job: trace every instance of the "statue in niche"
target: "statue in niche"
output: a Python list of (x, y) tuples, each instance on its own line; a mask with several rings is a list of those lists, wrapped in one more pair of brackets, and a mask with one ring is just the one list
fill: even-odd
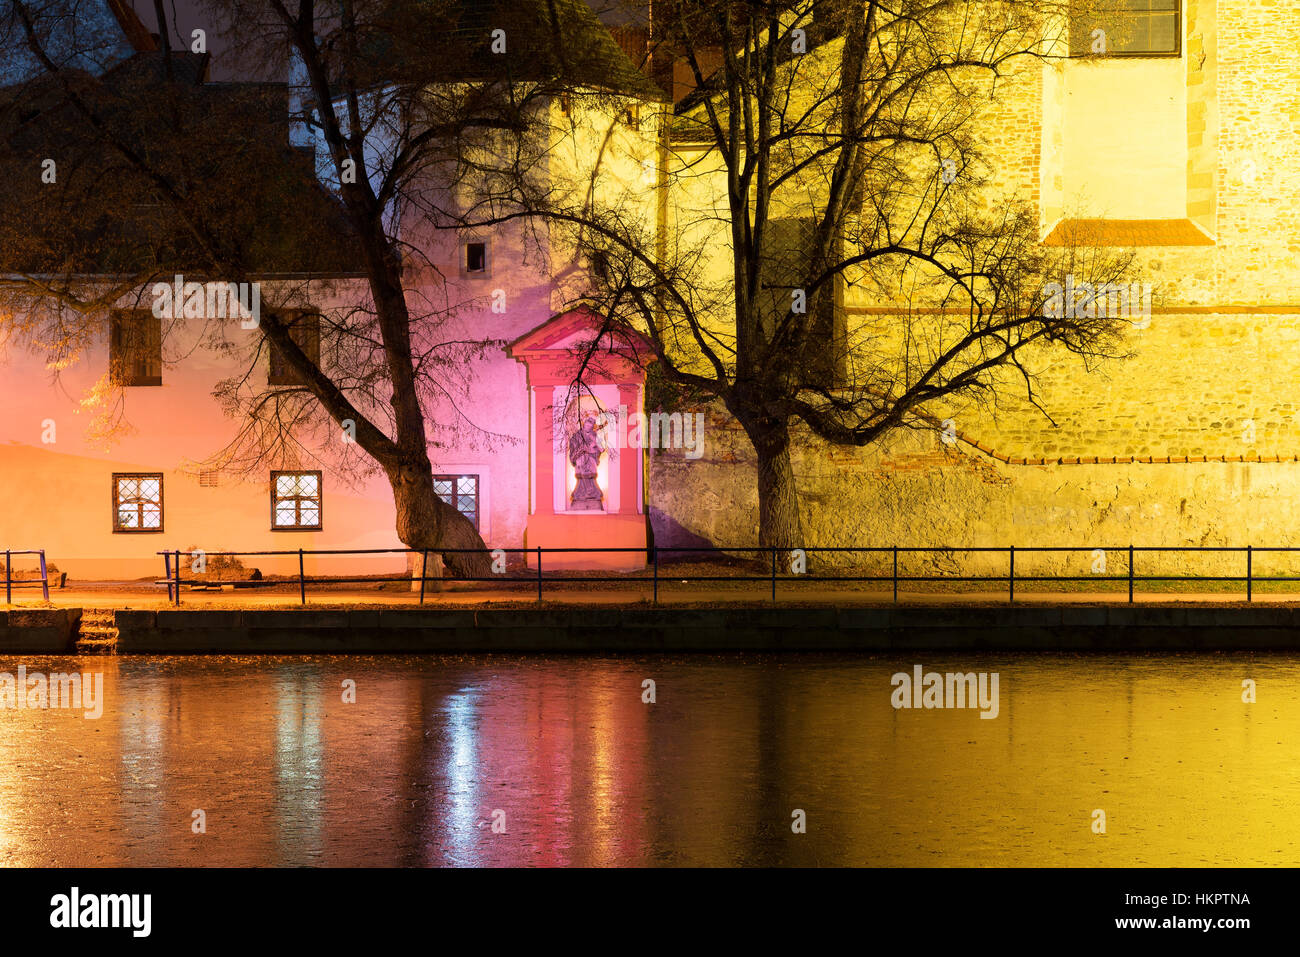
[(575, 469), (576, 483), (570, 501), (570, 508), (574, 510), (603, 510), (603, 493), (596, 481), (599, 463), (604, 451), (597, 436), (595, 417), (586, 416), (579, 429), (570, 434), (568, 444), (570, 461)]

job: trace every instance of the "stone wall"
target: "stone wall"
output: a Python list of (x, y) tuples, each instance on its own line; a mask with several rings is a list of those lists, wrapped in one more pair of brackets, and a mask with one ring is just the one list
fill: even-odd
[[(1187, 216), (1215, 237), (1215, 245), (1138, 248), (1135, 272), (1153, 283), (1156, 302), (1149, 323), (1129, 330), (1124, 357), (1087, 368), (1074, 356), (1045, 353), (1032, 357), (1039, 410), (1026, 399), (1023, 383), (1008, 382), (995, 403), (929, 409), (935, 425), (950, 417), (960, 439), (949, 447), (929, 423), (865, 450), (832, 448), (803, 434), (795, 461), (808, 546), (972, 546), (1290, 545), (1300, 540), (1300, 312), (1300, 4), (1260, 0), (1191, 0), (1182, 60), (1186, 70)], [(1097, 163), (1109, 162), (1106, 138), (1148, 135), (1102, 109), (1085, 131), (1060, 122), (1069, 92), (1063, 64), (1049, 64), (1008, 77), (984, 116), (989, 152), (1001, 161), (1000, 186), (1040, 206), (1046, 232), (1071, 204), (1058, 174), (1065, 152), (1087, 150)], [(734, 424), (716, 410), (710, 417), (703, 457), (693, 462), (670, 450), (652, 455), (648, 487), (656, 541), (661, 545), (684, 543), (754, 544), (758, 510), (752, 452)], [(1193, 557), (1142, 556), (1163, 569), (1242, 574), (1239, 556)], [(1087, 574), (1095, 560), (1090, 553), (1038, 558), (1041, 568)], [(888, 315), (850, 294), (851, 320), (889, 323)], [(1256, 572), (1281, 572), (1287, 564), (1280, 556), (1259, 556)], [(1126, 570), (1126, 556), (1107, 555), (1110, 570)], [(956, 554), (931, 563), (950, 569), (960, 564)]]

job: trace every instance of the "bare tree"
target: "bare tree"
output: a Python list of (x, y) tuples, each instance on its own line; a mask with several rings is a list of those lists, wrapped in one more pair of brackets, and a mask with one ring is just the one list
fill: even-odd
[[(654, 4), (649, 59), (662, 84), (685, 78), (694, 89), (664, 121), (658, 226), (624, 205), (599, 202), (592, 190), (530, 192), (518, 183), (500, 187), (523, 204), (519, 215), (543, 216), (600, 256), (603, 279), (578, 293), (619, 325), (645, 333), (665, 378), (695, 396), (719, 400), (744, 429), (756, 453), (760, 544), (785, 548), (804, 544), (791, 456), (792, 429), (800, 425), (831, 444), (867, 446), (899, 427), (933, 427), (937, 411), (957, 402), (991, 402), (1017, 388), (1035, 402), (1036, 358), (1067, 353), (1088, 363), (1123, 354), (1124, 316), (1096, 296), (1054, 308), (1050, 288), (1071, 275), (1078, 290), (1120, 288), (1131, 257), (1106, 250), (1040, 244), (1038, 211), (998, 180), (998, 168), (981, 140), (981, 114), (1017, 70), (1065, 55), (1068, 23), (1089, 25), (1085, 3), (1036, 0), (696, 0)], [(863, 300), (896, 307), (886, 323), (848, 323), (842, 306), (847, 289)]]
[[(189, 50), (170, 51), (164, 8), (156, 4), (161, 48), (151, 55), (107, 63), (102, 37), (70, 30), (86, 0), (5, 0), (0, 10), (0, 56), (31, 67), (0, 94), (0, 128), (10, 148), (2, 163), (15, 193), (0, 213), (5, 328), (50, 346), (54, 367), (72, 362), (104, 324), (109, 310), (177, 271), (236, 284), (289, 268), (350, 282), (364, 293), (333, 313), (313, 302), (320, 282), (276, 283), (252, 350), (231, 342), (221, 327), (210, 330), (211, 343), (260, 362), (268, 348), (291, 374), (289, 387), (259, 388), (248, 373), (223, 382), (219, 395), (241, 422), (236, 439), (220, 456), (228, 467), (311, 454), (310, 436), (328, 438), (344, 428), (392, 485), (399, 539), (412, 549), (480, 549), (444, 558), (458, 574), (485, 575), (488, 559), (473, 524), (434, 493), (429, 431), (479, 427), (463, 404), (465, 361), (493, 344), (444, 333), (458, 303), (428, 304), (410, 295), (407, 278), (413, 265), (433, 270), (419, 230), (455, 229), (465, 222), (463, 195), (482, 156), (509, 153), (515, 171), (540, 154), (531, 134), (536, 111), (572, 85), (588, 59), (581, 35), (564, 50), (537, 48), (538, 38), (572, 37), (573, 3), (534, 4), (528, 17), (484, 17), (483, 5), (446, 2), (210, 0), (207, 10), (253, 60), (277, 65), (272, 74), (294, 75), (287, 103), (282, 83), (217, 91), (201, 82), (206, 60)], [(290, 114), (325, 146), (325, 170), (289, 148), (277, 119)], [(512, 58), (488, 55), (496, 24), (508, 25), (516, 39)], [(320, 356), (302, 335), (304, 309), (319, 326)], [(258, 248), (259, 236), (289, 237), (284, 248)], [(44, 160), (57, 159), (59, 175), (41, 179)], [(519, 36), (532, 37), (533, 49), (519, 49)], [(317, 173), (333, 184), (333, 192), (319, 188)], [(430, 423), (429, 409), (439, 409), (445, 420)]]

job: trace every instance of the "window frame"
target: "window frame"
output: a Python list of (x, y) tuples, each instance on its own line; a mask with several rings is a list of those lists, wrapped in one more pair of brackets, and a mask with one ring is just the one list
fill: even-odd
[[(481, 532), (482, 528), (482, 478), (481, 473), (445, 473), (433, 475), (433, 480), (435, 484), (440, 481), (451, 481), (453, 486), (452, 498), (457, 500), (460, 495), (458, 481), (464, 478), (472, 478), (474, 482), (474, 516), (473, 523), (475, 530)], [(455, 502), (448, 503), (464, 516), (468, 518)]]
[[(110, 312), (109, 347), (109, 378), (111, 384), (123, 388), (146, 387), (159, 387), (163, 385), (162, 366), (162, 341), (163, 337), (162, 318), (154, 315), (151, 310), (120, 309)], [(148, 346), (153, 344), (156, 328), (157, 362), (158, 375), (136, 375), (129, 361), (130, 347), (123, 342), (125, 330), (148, 326), (150, 331), (143, 336)], [(145, 366), (153, 366), (152, 355)]]
[[(162, 533), (164, 529), (165, 506), (164, 483), (164, 473), (124, 472), (113, 472), (111, 477), (112, 534), (145, 534)], [(121, 480), (157, 479), (158, 483), (158, 527), (128, 527), (120, 524), (120, 515), (121, 503), (119, 484)], [(144, 513), (138, 513), (142, 522)]]
[[(323, 531), (323, 473), (319, 470), (272, 470), (270, 482), (270, 515), (271, 531), (288, 532)], [(292, 525), (281, 525), (276, 523), (277, 501), (277, 484), (279, 477), (289, 475), (295, 476), (312, 475), (316, 477), (317, 483), (316, 503), (317, 521), (316, 525), (304, 525), (297, 522)], [(301, 520), (301, 496), (294, 496), (295, 506), (295, 518)]]
[[(1089, 52), (1076, 52), (1073, 43), (1073, 17), (1070, 24), (1069, 59), (1089, 59), (1098, 60), (1111, 58), (1124, 59), (1144, 58), (1163, 59), (1174, 59), (1183, 57), (1182, 35), (1184, 27), (1184, 19), (1186, 0), (1173, 0), (1174, 6), (1173, 11), (1128, 11), (1114, 10), (1098, 11), (1099, 14), (1108, 13), (1132, 13), (1147, 16), (1149, 24), (1151, 13), (1173, 13), (1175, 18), (1174, 47), (1172, 51), (1165, 50), (1159, 51), (1148, 50), (1140, 51), (1108, 51), (1102, 55)], [(1120, 0), (1108, 0), (1112, 3), (1116, 3)]]
[[(302, 322), (306, 321), (305, 343), (293, 339), (319, 369), (320, 364), (321, 346), (321, 314), (316, 311), (305, 310), (296, 313), (290, 322), (290, 336), (294, 337), (294, 331)], [(276, 366), (279, 353), (275, 344), (268, 337), (267, 341), (269, 348), (268, 356), (267, 381), (268, 386), (303, 386), (304, 382), (298, 376), (297, 372), (289, 367), (277, 373)]]
[[(459, 252), (459, 271), (462, 278), (469, 279), (477, 279), (490, 278), (492, 271), (492, 244), (489, 238), (470, 237), (461, 240)], [(480, 270), (469, 270), (469, 248), (473, 245), (483, 245), (484, 268)]]

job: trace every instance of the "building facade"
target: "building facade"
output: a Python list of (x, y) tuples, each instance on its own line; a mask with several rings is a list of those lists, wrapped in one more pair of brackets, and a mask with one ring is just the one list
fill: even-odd
[[(1290, 521), (1300, 503), (1300, 6), (1268, 0), (1158, 0), (1122, 56), (1025, 61), (1004, 78), (978, 118), (980, 134), (997, 166), (997, 187), (1036, 203), (1045, 245), (1082, 235), (1097, 245), (1137, 249), (1137, 268), (1156, 290), (1151, 316), (1129, 332), (1129, 357), (1089, 369), (1069, 359), (1044, 358), (1036, 408), (1009, 390), (996, 406), (935, 409), (943, 428), (902, 430), (865, 449), (837, 448), (802, 434), (794, 460), (808, 545), (928, 545), (955, 549), (932, 560), (936, 569), (958, 566), (962, 546), (1069, 545), (1080, 553), (1041, 559), (1044, 571), (1092, 568), (1095, 550), (1135, 545), (1295, 544)], [(525, 248), (523, 234), (500, 230), (424, 239), (432, 268), (411, 273), (410, 295), (461, 302), (447, 334), (486, 343), (465, 361), (462, 390), (430, 414), (431, 422), (466, 420), (463, 428), (429, 438), (441, 492), (472, 520), (492, 547), (754, 544), (758, 522), (754, 461), (743, 433), (719, 407), (646, 408), (645, 369), (608, 369), (595, 396), (564, 394), (552, 353), (599, 329), (599, 318), (568, 311), (571, 289), (584, 267), (576, 249)], [(398, 547), (388, 483), (347, 457), (236, 475), (202, 467), (237, 428), (211, 397), (237, 365), (176, 329), (157, 338), (126, 395), (126, 429), (105, 448), (85, 426), (115, 346), (110, 329), (79, 367), (60, 370), (57, 387), (39, 352), (0, 351), (0, 479), (4, 492), (0, 545), (42, 549), (73, 577), (127, 579), (157, 575), (163, 548), (272, 550)], [(706, 177), (666, 192), (653, 162), (700, 163), (687, 143), (656, 152), (657, 128), (647, 120), (627, 129), (616, 178), (645, 190), (647, 222), (718, 200)], [(885, 326), (901, 307), (849, 289), (844, 306), (850, 324)], [(678, 414), (676, 438), (629, 441), (630, 426), (654, 413)], [(569, 146), (576, 163), (621, 119), (587, 117)], [(317, 304), (342, 304), (357, 294), (353, 278), (309, 282)], [(599, 434), (595, 459), (580, 455), (586, 420)], [(575, 505), (575, 492), (592, 481), (600, 494)], [(713, 248), (725, 269), (725, 236)], [(320, 559), (319, 572), (343, 568)]]

